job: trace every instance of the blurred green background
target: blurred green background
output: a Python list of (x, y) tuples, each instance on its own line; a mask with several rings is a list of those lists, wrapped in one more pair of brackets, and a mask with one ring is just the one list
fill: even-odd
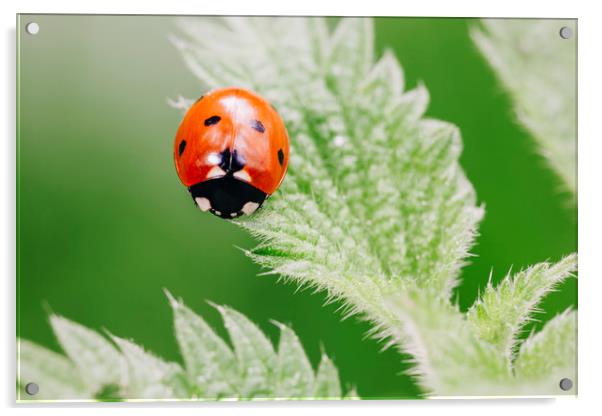
[[(132, 339), (169, 360), (180, 360), (172, 329), (172, 315), (161, 288), (167, 288), (208, 320), (221, 335), (226, 335), (217, 313), (205, 300), (231, 305), (247, 315), (276, 341), (278, 332), (268, 319), (290, 323), (301, 338), (313, 364), (317, 365), (321, 347), (333, 357), (345, 386), (355, 385), (363, 398), (413, 398), (420, 392), (411, 379), (401, 373), (407, 368), (395, 350), (380, 352), (381, 345), (365, 336), (369, 325), (356, 319), (340, 320), (336, 304), (323, 307), (325, 297), (278, 282), (274, 277), (257, 276), (261, 270), (234, 246), (252, 248), (254, 240), (231, 223), (197, 211), (177, 177), (172, 163), (172, 141), (182, 114), (166, 105), (167, 97), (198, 97), (204, 92), (167, 38), (176, 29), (173, 17), (22, 15), (19, 26), (18, 185), (18, 335), (59, 351), (46, 317), (51, 310), (83, 324)], [(493, 270), (493, 281), (497, 281), (511, 268), (515, 270), (539, 261), (554, 260), (577, 249), (576, 212), (568, 195), (562, 193), (559, 181), (537, 154), (533, 139), (515, 122), (509, 99), (469, 38), (469, 28), (479, 22), (471, 19), (379, 18), (375, 20), (377, 54), (390, 47), (402, 63), (409, 88), (423, 80), (432, 96), (428, 115), (453, 122), (460, 127), (465, 147), (461, 162), (487, 211), (479, 237), (455, 298), (464, 310), (471, 304)], [(561, 310), (576, 303), (576, 282), (573, 278), (546, 299), (537, 327)], [(39, 35), (25, 35), (24, 25), (32, 20), (40, 24)]]

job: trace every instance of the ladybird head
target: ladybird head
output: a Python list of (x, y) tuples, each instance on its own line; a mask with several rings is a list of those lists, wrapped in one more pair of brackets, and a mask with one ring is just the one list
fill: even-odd
[(251, 178), (245, 169), (246, 161), (237, 150), (227, 147), (220, 152), (210, 153), (207, 159), (211, 166), (206, 180), (193, 185), (188, 188), (195, 203), (201, 211), (208, 211), (222, 218), (231, 219), (246, 214), (250, 214), (260, 207), (265, 199), (267, 194), (251, 184)]
[(209, 211), (215, 215), (225, 219), (231, 219), (246, 214), (251, 214), (263, 203), (267, 195), (262, 191), (258, 189), (246, 182), (240, 180), (231, 175), (227, 175), (221, 177), (201, 182), (188, 188), (192, 197), (199, 209), (203, 211)]

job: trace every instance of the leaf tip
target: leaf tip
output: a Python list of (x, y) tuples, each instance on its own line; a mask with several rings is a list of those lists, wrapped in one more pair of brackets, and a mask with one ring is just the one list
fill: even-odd
[(286, 325), (285, 324), (273, 319), (270, 319), (269, 322), (281, 330), (281, 331), (286, 329), (289, 327)]
[(220, 305), (210, 300), (205, 300), (207, 304), (208, 304), (215, 309), (221, 314), (224, 315), (227, 311), (227, 307), (223, 305)]
[(181, 300), (176, 299), (169, 291), (166, 287), (162, 289), (167, 298), (169, 303), (171, 307), (175, 310), (182, 306), (182, 304)]

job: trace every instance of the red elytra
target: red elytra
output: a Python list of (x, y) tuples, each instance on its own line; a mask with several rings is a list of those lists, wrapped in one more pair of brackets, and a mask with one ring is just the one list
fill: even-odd
[(263, 98), (248, 90), (240, 88), (225, 88), (212, 91), (199, 99), (188, 111), (178, 129), (174, 144), (174, 156), (177, 173), (181, 181), (189, 190), (198, 207), (204, 211), (208, 210), (223, 218), (232, 218), (255, 211), (267, 197), (275, 192), (286, 175), (289, 157), (289, 140), (285, 125), (276, 110)]

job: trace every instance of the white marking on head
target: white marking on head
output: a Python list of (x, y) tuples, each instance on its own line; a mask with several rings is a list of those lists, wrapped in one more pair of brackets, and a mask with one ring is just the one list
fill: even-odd
[(218, 166), (214, 166), (208, 173), (206, 177), (208, 179), (214, 178), (221, 177), (225, 176), (226, 172)]
[(222, 157), (217, 153), (213, 152), (214, 153), (210, 153), (207, 157), (207, 163), (211, 165), (217, 165), (222, 161)]
[(215, 209), (214, 213), (219, 216), (221, 216), (221, 212), (216, 210)]
[(246, 182), (251, 182), (251, 178), (249, 174), (244, 170), (240, 170), (236, 172), (232, 175), (235, 177)]
[(206, 211), (210, 209), (211, 207), (210, 201), (206, 198), (202, 197), (198, 197), (194, 199), (200, 209), (203, 211)]
[(230, 214), (231, 217), (235, 217), (239, 214), (237, 212), (233, 212)]
[(242, 212), (248, 215), (249, 215), (256, 211), (256, 210), (259, 206), (259, 204), (255, 202), (246, 202), (242, 208)]

